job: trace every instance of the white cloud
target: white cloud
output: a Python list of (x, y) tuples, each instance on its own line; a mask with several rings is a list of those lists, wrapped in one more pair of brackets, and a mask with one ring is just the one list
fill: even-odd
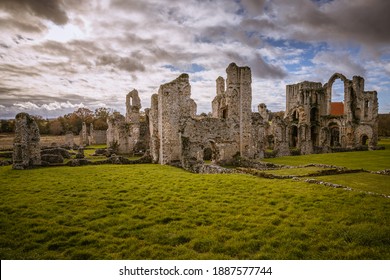
[(32, 109), (32, 110), (41, 108), (37, 105), (31, 102), (25, 102), (23, 103), (15, 103), (14, 106), (19, 108), (21, 109), (28, 110)]
[(34, 103), (30, 102), (26, 102), (16, 103), (12, 105), (20, 109), (27, 110), (42, 110), (53, 111), (57, 110), (62, 109), (76, 108), (85, 107), (83, 103), (75, 104), (73, 104), (68, 101), (66, 102), (54, 102), (46, 104), (38, 105)]
[[(124, 0), (101, 1), (53, 0), (51, 6), (43, 6), (36, 1), (26, 0), (17, 3), (14, 10), (7, 9), (3, 4), (15, 1), (5, 0), (0, 5), (0, 70), (3, 76), (0, 82), (0, 104), (8, 110), (31, 110), (62, 114), (82, 105), (91, 108), (101, 104), (120, 111), (124, 110), (126, 93), (135, 88), (139, 91), (143, 108), (150, 107), (150, 97), (160, 85), (176, 78), (182, 70), (191, 70), (191, 65), (197, 64), (202, 71), (190, 74), (193, 98), (198, 102), (198, 112), (209, 111), (211, 101), (215, 94), (215, 79), (219, 76), (225, 77), (225, 68), (233, 61), (242, 66), (251, 66), (253, 85), (253, 105), (263, 102), (273, 111), (283, 109), (285, 102), (285, 85), (305, 80), (325, 81), (335, 72), (341, 72), (347, 76), (365, 75), (383, 90), (389, 90), (390, 86), (382, 82), (389, 77), (380, 74), (380, 81), (375, 79), (377, 72), (390, 73), (390, 65), (381, 58), (381, 54), (389, 54), (389, 34), (384, 28), (390, 17), (384, 15), (389, 1), (349, 1), (343, 0), (323, 1), (319, 4), (309, 0), (286, 1), (230, 0), (199, 1), (163, 0), (128, 1)], [(380, 105), (390, 98), (381, 93)], [(374, 49), (378, 51), (377, 56), (366, 55)], [(381, 69), (372, 70), (374, 64), (381, 65)]]

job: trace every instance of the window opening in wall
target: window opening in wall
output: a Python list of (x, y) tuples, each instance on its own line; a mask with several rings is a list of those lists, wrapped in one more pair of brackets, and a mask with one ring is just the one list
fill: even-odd
[(227, 119), (228, 115), (228, 109), (226, 108), (225, 107), (222, 111), (222, 117), (223, 119)]
[(291, 130), (290, 145), (291, 148), (295, 148), (297, 146), (298, 138), (298, 130), (297, 126), (292, 126)]
[(299, 114), (297, 110), (295, 110), (292, 115), (292, 121), (296, 121), (297, 123), (299, 120)]
[(333, 126), (330, 128), (331, 140), (331, 144), (330, 142), (331, 147), (336, 147), (340, 146), (340, 134), (339, 127), (337, 126)]
[(332, 86), (332, 91), (331, 102), (344, 102), (344, 82), (339, 78), (337, 78), (334, 82)]
[(314, 108), (311, 109), (310, 114), (310, 121), (313, 122), (318, 122), (319, 120), (319, 114), (318, 109), (314, 107)]
[(369, 108), (370, 106), (369, 107), (370, 103), (369, 100), (365, 100), (364, 105), (364, 116), (367, 117), (368, 117)]
[(312, 126), (311, 129), (311, 139), (313, 147), (316, 146), (318, 146), (318, 134), (317, 130), (318, 131), (316, 127), (314, 126)]
[(331, 92), (331, 104), (330, 113), (331, 115), (340, 116), (344, 114), (344, 98), (345, 94), (344, 89), (344, 83), (340, 78), (336, 79), (332, 85)]

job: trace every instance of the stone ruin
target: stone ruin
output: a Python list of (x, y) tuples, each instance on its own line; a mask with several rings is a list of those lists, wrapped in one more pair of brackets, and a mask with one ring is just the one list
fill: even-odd
[[(286, 90), (286, 96), (287, 102), (284, 122), (287, 128), (287, 140), (290, 148), (296, 148), (300, 150), (301, 154), (307, 154), (323, 152), (341, 151), (351, 149), (366, 147), (371, 149), (376, 147), (378, 140), (378, 106), (377, 91), (364, 91), (364, 79), (358, 76), (354, 76), (351, 81), (343, 75), (335, 72), (326, 84), (311, 82), (304, 82), (292, 85), (287, 85)], [(344, 85), (344, 102), (332, 102), (332, 86), (336, 79), (340, 79)]]
[[(158, 92), (151, 96), (151, 108), (140, 113), (141, 101), (135, 88), (126, 95), (126, 116), (116, 114), (108, 119), (106, 142), (111, 155), (115, 158), (115, 154), (144, 155), (145, 162), (176, 165), (192, 171), (211, 169), (205, 168), (204, 161), (210, 161), (216, 164), (226, 164), (253, 159), (259, 159), (269, 156), (282, 156), (299, 154), (323, 153), (359, 149), (375, 149), (378, 141), (378, 100), (376, 91), (364, 91), (364, 78), (355, 76), (350, 80), (341, 74), (335, 73), (324, 86), (318, 82), (304, 82), (286, 86), (286, 110), (283, 114), (272, 114), (264, 103), (258, 104), (258, 112), (252, 112), (251, 108), (252, 104), (251, 69), (231, 63), (226, 70), (227, 78), (218, 77), (216, 81), (216, 94), (212, 102), (212, 113), (196, 115), (197, 105), (191, 97), (191, 87), (188, 74), (182, 74), (174, 80), (160, 86)], [(14, 146), (13, 169), (23, 169), (41, 164), (40, 139), (37, 123), (27, 114), (21, 113), (16, 116), (16, 133)], [(344, 102), (332, 102), (332, 86), (336, 79), (340, 79), (344, 84)], [(90, 144), (94, 129), (90, 127), (89, 136), (85, 122), (79, 138), (81, 146)], [(78, 157), (83, 158), (83, 151), (79, 149)]]
[[(107, 144), (117, 143), (119, 153), (133, 154), (142, 150), (148, 150), (154, 163), (179, 165), (186, 168), (196, 163), (201, 163), (207, 160), (219, 164), (226, 164), (231, 162), (237, 157), (252, 159), (260, 159), (266, 156), (282, 156), (300, 154), (322, 153), (363, 148), (374, 148), (377, 144), (378, 106), (377, 93), (373, 91), (364, 91), (364, 78), (355, 75), (351, 81), (341, 74), (335, 73), (324, 86), (317, 82), (304, 82), (286, 86), (286, 109), (284, 116), (272, 114), (264, 103), (258, 104), (258, 112), (252, 112), (251, 108), (252, 102), (251, 71), (250, 67), (240, 67), (232, 62), (226, 70), (227, 75), (226, 80), (219, 76), (216, 81), (216, 95), (212, 102), (212, 114), (195, 115), (197, 106), (191, 95), (191, 87), (188, 74), (183, 74), (171, 82), (161, 85), (157, 93), (151, 96), (151, 108), (145, 110), (144, 119), (140, 120), (141, 103), (136, 90), (131, 91), (126, 98), (126, 117), (110, 119), (107, 134)], [(332, 102), (332, 85), (337, 78), (344, 82), (344, 102)]]
[(108, 126), (106, 143), (109, 148), (120, 154), (139, 155), (144, 154), (149, 145), (148, 134), (149, 126), (149, 122), (146, 115), (140, 113), (141, 105), (141, 101), (138, 95), (138, 90), (133, 90), (126, 95), (126, 117), (118, 114), (111, 117), (107, 120)]
[(89, 130), (85, 122), (82, 123), (82, 128), (79, 135), (79, 142), (81, 146), (85, 146), (99, 144), (106, 144), (107, 134), (106, 130), (95, 130), (92, 123), (89, 126)]
[(12, 169), (25, 169), (41, 165), (40, 135), (38, 126), (34, 119), (26, 113), (18, 113), (15, 118), (15, 133), (13, 155), (13, 162)]

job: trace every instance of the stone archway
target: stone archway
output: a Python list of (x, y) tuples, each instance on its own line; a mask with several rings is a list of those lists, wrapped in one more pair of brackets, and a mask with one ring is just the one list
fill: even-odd
[[(332, 110), (333, 90), (333, 85), (336, 80), (339, 79), (343, 82), (344, 86), (343, 93), (343, 99), (342, 104), (343, 102), (342, 110), (342, 114), (340, 111), (338, 114), (342, 115), (346, 114), (346, 109), (345, 105), (349, 99), (351, 83), (350, 82), (343, 74), (339, 73), (334, 73), (330, 78), (327, 84), (325, 85), (326, 89), (326, 93), (327, 111), (327, 115), (330, 115)], [(341, 103), (339, 102), (334, 102), (337, 103)]]
[(203, 153), (203, 160), (211, 161), (213, 162), (217, 162), (220, 160), (220, 156), (219, 149), (215, 141), (211, 139), (210, 139), (206, 141), (208, 143), (204, 146)]

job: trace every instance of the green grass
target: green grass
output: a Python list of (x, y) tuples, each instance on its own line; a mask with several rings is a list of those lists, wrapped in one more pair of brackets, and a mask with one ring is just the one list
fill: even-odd
[(384, 139), (378, 144), (385, 146), (385, 150), (368, 151), (335, 153), (294, 156), (289, 156), (276, 158), (264, 159), (264, 161), (278, 164), (291, 165), (293, 166), (304, 165), (311, 163), (332, 165), (349, 168), (350, 169), (358, 169), (362, 168), (367, 170), (374, 171), (390, 169), (390, 139)]
[(10, 166), (0, 168), (0, 259), (7, 259), (390, 259), (390, 203), (388, 198), (289, 180), (272, 180), (241, 174), (206, 175), (192, 174), (177, 168), (150, 164), (146, 165), (102, 165), (96, 166), (43, 168), (21, 171), (12, 170)]
[(315, 173), (320, 171), (327, 170), (332, 170), (328, 168), (312, 167), (304, 167), (302, 168), (286, 168), (274, 170), (268, 170), (264, 171), (264, 173), (282, 176), (284, 175), (299, 176), (303, 176)]
[(348, 174), (328, 176), (323, 176), (315, 178), (319, 180), (333, 183), (338, 184), (349, 187), (353, 189), (358, 190), (369, 192), (372, 192), (385, 195), (390, 196), (390, 176), (386, 175), (373, 174), (367, 173), (351, 173), (353, 174)]

